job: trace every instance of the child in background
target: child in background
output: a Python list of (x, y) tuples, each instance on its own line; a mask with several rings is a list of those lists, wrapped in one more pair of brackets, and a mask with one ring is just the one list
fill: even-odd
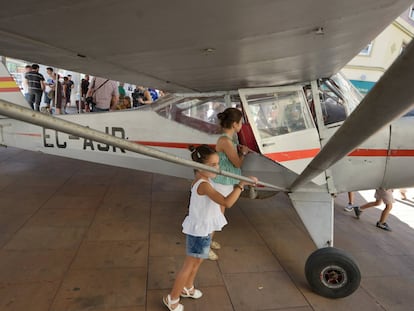
[(379, 228), (388, 231), (392, 231), (388, 224), (385, 222), (392, 208), (395, 201), (393, 197), (393, 189), (388, 189), (378, 188), (375, 192), (375, 201), (367, 203), (361, 206), (355, 206), (354, 211), (357, 218), (359, 219), (362, 212), (367, 209), (373, 207), (378, 206), (383, 203), (385, 204), (385, 208), (381, 214), (380, 219), (375, 225)]

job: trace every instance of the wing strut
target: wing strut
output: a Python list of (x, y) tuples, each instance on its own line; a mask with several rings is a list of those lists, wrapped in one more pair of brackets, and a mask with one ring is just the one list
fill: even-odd
[[(245, 181), (253, 183), (252, 179), (208, 166), (170, 154), (136, 143), (134, 143), (84, 126), (26, 108), (0, 99), (0, 114), (5, 115), (11, 118), (37, 125), (57, 130), (63, 132), (90, 139), (99, 142), (114, 146), (133, 152), (178, 164), (207, 171)], [(280, 191), (286, 191), (286, 189), (267, 183), (259, 181), (258, 185), (271, 188)]]
[(344, 157), (368, 138), (382, 128), (404, 113), (412, 107), (414, 100), (413, 82), (414, 80), (414, 41), (412, 40), (405, 50), (384, 74), (374, 87), (361, 102), (360, 104), (321, 150), (318, 154), (292, 184), (290, 188), (291, 191), (297, 190), (300, 186), (309, 181), (324, 171)]

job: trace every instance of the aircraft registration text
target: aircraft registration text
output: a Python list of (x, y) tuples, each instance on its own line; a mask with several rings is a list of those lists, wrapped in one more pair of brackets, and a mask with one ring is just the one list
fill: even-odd
[[(82, 146), (83, 150), (100, 151), (107, 152), (111, 150), (111, 145), (98, 143), (90, 139), (64, 133), (54, 130), (46, 128), (42, 128), (43, 140), (43, 146), (47, 148), (62, 148), (60, 149), (70, 148), (71, 142), (82, 142)], [(126, 139), (125, 130), (121, 127), (105, 127), (105, 133), (119, 138)], [(112, 151), (116, 153), (118, 148), (122, 153), (126, 153), (124, 149), (112, 146)]]

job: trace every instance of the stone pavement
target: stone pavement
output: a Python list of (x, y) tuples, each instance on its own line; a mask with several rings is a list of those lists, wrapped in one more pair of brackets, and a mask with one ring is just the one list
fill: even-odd
[[(0, 148), (0, 310), (27, 311), (81, 311), (85, 310), (138, 311), (168, 310), (161, 305), (161, 297), (168, 292), (183, 261), (185, 240), (180, 227), (186, 212), (190, 181), (170, 177), (62, 158), (11, 148)], [(374, 227), (381, 209), (368, 210), (359, 220), (343, 209), (347, 201), (346, 194), (337, 196), (335, 208), (335, 246), (344, 249), (356, 259), (362, 272), (361, 287), (352, 295), (342, 299), (330, 300), (311, 293), (304, 276), (304, 264), (314, 247), (307, 233), (285, 194), (281, 193), (269, 199), (252, 201), (244, 198), (226, 213), (229, 223), (216, 237), (223, 247), (218, 252), (220, 258), (217, 262), (206, 261), (202, 264), (196, 284), (205, 294), (199, 301), (183, 299), (185, 310), (251, 311), (258, 310), (274, 311), (339, 310), (414, 310), (414, 246), (413, 224), (405, 219), (413, 219), (414, 204), (397, 202), (394, 211), (404, 211), (403, 216), (390, 215), (388, 221), (394, 232), (386, 232)], [(356, 203), (366, 202), (362, 194), (356, 194)]]

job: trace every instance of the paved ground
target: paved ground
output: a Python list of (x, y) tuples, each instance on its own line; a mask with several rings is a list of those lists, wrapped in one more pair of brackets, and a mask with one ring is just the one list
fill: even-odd
[[(145, 311), (166, 310), (161, 304), (161, 296), (167, 293), (183, 260), (184, 238), (180, 232), (181, 222), (186, 212), (189, 182), (185, 180), (56, 157), (10, 148), (0, 148), (0, 310), (39, 311), (93, 310), (130, 311)], [(335, 244), (354, 256), (362, 272), (361, 287), (352, 295), (343, 299), (331, 300), (313, 294), (306, 283), (303, 270), (305, 260), (315, 248), (284, 193), (266, 200), (252, 201), (242, 198), (226, 215), (230, 223), (217, 237), (224, 247), (218, 252), (221, 260), (203, 262), (196, 285), (206, 294), (200, 301), (183, 300), (187, 310), (249, 311), (260, 310), (272, 311), (277, 310), (301, 311), (312, 310), (414, 310), (414, 237), (413, 232), (414, 202), (398, 203), (388, 221), (394, 232), (384, 232), (374, 226), (381, 210), (375, 209), (365, 212), (359, 221), (343, 210), (347, 195), (338, 195), (335, 208)], [(356, 203), (365, 203), (364, 195), (371, 199), (369, 191), (356, 195)]]

